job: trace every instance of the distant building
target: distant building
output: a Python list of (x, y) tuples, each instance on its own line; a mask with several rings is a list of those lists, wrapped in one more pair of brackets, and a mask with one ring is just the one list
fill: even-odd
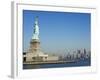
[(30, 46), (28, 52), (23, 55), (23, 60), (24, 62), (31, 61), (49, 61), (58, 60), (58, 56), (51, 56), (47, 54), (45, 54), (45, 53), (41, 51), (40, 46), (39, 33), (39, 28), (38, 21), (38, 17), (36, 17), (35, 21), (34, 30), (32, 38), (30, 42)]
[(77, 58), (80, 58), (81, 56), (81, 51), (79, 50), (77, 50)]
[(84, 49), (84, 55), (86, 55), (86, 49)]

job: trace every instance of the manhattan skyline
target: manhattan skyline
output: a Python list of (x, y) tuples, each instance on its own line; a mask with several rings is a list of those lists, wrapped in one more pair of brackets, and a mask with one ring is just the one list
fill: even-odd
[(64, 51), (71, 50), (81, 49), (86, 48), (84, 49), (90, 50), (91, 46), (91, 14), (89, 13), (83, 13), (67, 12), (59, 12), (43, 11), (23, 10), (23, 50), (26, 51), (27, 51), (30, 44), (30, 40), (32, 39), (33, 29), (34, 31), (34, 25), (35, 17), (38, 16), (40, 32), (40, 45), (42, 50), (47, 53), (64, 53)]

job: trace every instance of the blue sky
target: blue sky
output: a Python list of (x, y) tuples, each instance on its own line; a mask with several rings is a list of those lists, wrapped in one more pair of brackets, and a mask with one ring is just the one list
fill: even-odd
[(91, 15), (88, 13), (79, 13), (63, 12), (55, 12), (39, 11), (23, 10), (23, 42), (24, 40), (23, 45), (24, 51), (28, 49), (29, 48), (30, 40), (31, 40), (34, 27), (34, 21), (36, 16), (40, 17), (39, 18), (40, 37), (41, 45), (40, 43), (41, 48), (44, 52), (51, 53), (64, 53), (68, 51), (69, 50), (74, 50), (86, 48), (88, 50), (90, 50), (91, 44), (91, 24), (90, 26)]

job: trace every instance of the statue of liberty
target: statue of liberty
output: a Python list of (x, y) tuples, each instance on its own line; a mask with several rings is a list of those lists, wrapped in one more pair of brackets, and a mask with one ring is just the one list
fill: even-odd
[(37, 15), (35, 19), (34, 32), (32, 38), (33, 39), (38, 39), (39, 41), (39, 28), (38, 21), (38, 17)]

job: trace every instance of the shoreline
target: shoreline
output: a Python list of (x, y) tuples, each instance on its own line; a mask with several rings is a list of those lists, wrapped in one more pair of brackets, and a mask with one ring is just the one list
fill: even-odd
[(23, 64), (60, 64), (63, 63), (61, 64), (66, 63), (73, 63), (78, 61), (73, 60), (71, 61), (47, 61), (35, 62), (23, 62)]

